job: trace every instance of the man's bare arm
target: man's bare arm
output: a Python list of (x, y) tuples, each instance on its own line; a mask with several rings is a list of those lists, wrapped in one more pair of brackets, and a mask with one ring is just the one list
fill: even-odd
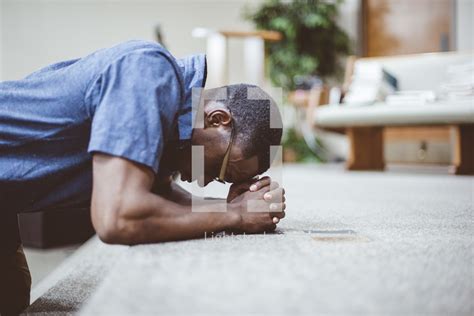
[[(263, 212), (249, 215), (243, 215), (240, 203), (228, 204), (230, 211), (222, 213), (224, 204), (216, 204), (212, 203), (200, 206), (199, 212), (191, 212), (191, 206), (180, 205), (151, 192), (154, 179), (154, 173), (146, 167), (121, 158), (100, 154), (94, 154), (93, 161), (93, 189), (91, 209), (92, 222), (100, 238), (105, 242), (110, 243), (131, 244), (148, 243), (204, 237), (204, 232), (215, 232), (225, 230), (240, 230), (252, 232), (270, 231), (276, 227), (268, 214)], [(254, 193), (247, 198), (255, 199), (259, 196), (263, 198), (263, 189)]]

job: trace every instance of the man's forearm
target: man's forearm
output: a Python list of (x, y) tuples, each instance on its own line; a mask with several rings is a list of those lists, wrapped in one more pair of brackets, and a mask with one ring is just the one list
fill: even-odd
[(203, 237), (205, 232), (212, 232), (239, 229), (243, 217), (234, 211), (224, 212), (226, 204), (207, 203), (195, 208), (193, 213), (191, 205), (180, 205), (152, 192), (160, 192), (163, 188), (163, 194), (166, 195), (166, 188), (170, 188), (171, 178), (156, 179), (152, 170), (142, 165), (117, 157), (96, 153), (93, 157), (93, 189), (91, 205), (91, 212), (92, 222), (100, 238), (107, 243), (134, 244), (147, 243)]
[[(252, 233), (259, 233), (267, 231), (273, 231), (276, 227), (275, 217), (284, 218), (284, 203), (276, 201), (272, 198), (285, 193), (279, 192), (277, 188), (270, 192), (271, 180), (265, 177), (258, 180), (231, 186), (227, 200), (233, 202), (202, 200), (192, 205), (181, 205), (164, 197), (153, 193), (170, 186), (171, 178), (156, 181), (152, 170), (145, 166), (117, 157), (96, 153), (93, 157), (93, 189), (91, 203), (91, 212), (92, 222), (100, 238), (107, 243), (131, 244), (148, 243), (204, 237), (205, 233), (224, 231), (230, 231)], [(258, 211), (248, 211), (248, 201), (259, 201)], [(271, 208), (277, 213), (280, 206), (281, 214), (268, 213)]]
[(206, 233), (216, 232), (235, 229), (239, 225), (240, 217), (236, 212), (226, 212), (226, 205), (225, 201), (219, 201), (219, 203), (202, 201), (192, 209), (191, 205), (180, 205), (152, 193), (148, 193), (136, 199), (131, 199), (125, 208), (118, 213), (114, 226), (106, 237), (106, 241), (111, 243), (130, 244), (150, 243), (203, 237)]

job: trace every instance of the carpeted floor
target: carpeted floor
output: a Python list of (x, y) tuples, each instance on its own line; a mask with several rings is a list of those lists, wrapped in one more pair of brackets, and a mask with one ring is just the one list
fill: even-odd
[(339, 166), (292, 165), (285, 167), (284, 180), (288, 202), (287, 218), (282, 222), (277, 233), (272, 235), (237, 236), (131, 247), (107, 246), (93, 238), (55, 272), (38, 285), (32, 295), (39, 298), (27, 312), (79, 312), (84, 315), (126, 315), (177, 314), (186, 315), (299, 314), (312, 315), (317, 314), (472, 315), (474, 307), (473, 268), (473, 219), (474, 177), (462, 177), (443, 174), (444, 169), (401, 169), (384, 172), (346, 172)]

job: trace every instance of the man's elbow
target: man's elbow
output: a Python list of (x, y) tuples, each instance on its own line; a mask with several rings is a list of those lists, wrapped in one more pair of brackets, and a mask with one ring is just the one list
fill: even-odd
[(122, 244), (126, 245), (130, 244), (125, 236), (121, 233), (115, 228), (111, 226), (101, 225), (102, 226), (95, 227), (96, 233), (100, 240), (105, 243), (108, 244)]
[[(105, 211), (102, 211), (102, 216), (92, 216), (92, 222), (97, 235), (101, 241), (108, 244), (112, 244), (133, 245), (139, 243), (136, 238), (138, 234), (135, 230), (134, 226), (133, 221), (129, 220), (118, 215), (120, 213), (113, 210), (109, 210)], [(92, 210), (92, 213), (99, 213), (94, 210)]]

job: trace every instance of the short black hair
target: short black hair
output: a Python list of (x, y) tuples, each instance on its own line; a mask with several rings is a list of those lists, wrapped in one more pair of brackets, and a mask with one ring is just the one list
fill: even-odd
[[(273, 98), (258, 86), (246, 84), (236, 84), (226, 86), (227, 92), (227, 99), (223, 101), (226, 105), (231, 113), (235, 130), (234, 141), (243, 151), (244, 158), (249, 158), (254, 156), (258, 156), (258, 174), (263, 173), (269, 168), (271, 161), (275, 157), (270, 157), (270, 146), (275, 146), (280, 145), (282, 134), (282, 119), (277, 105)], [(272, 119), (272, 124), (269, 120)]]

